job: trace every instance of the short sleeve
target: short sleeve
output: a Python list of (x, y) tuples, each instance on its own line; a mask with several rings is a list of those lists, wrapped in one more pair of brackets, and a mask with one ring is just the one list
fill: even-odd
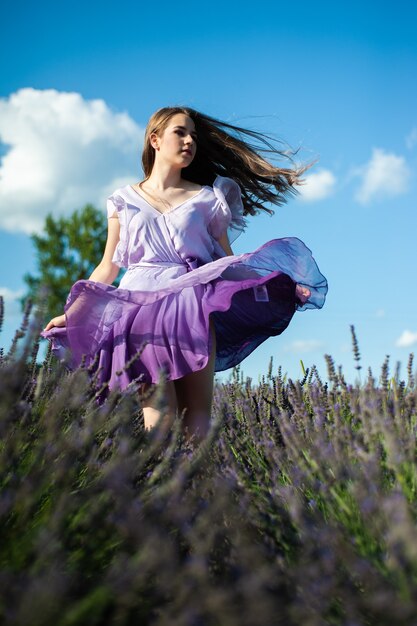
[(114, 196), (110, 196), (107, 200), (107, 205), (106, 203), (107, 209), (107, 217), (110, 218), (114, 216), (117, 216), (117, 208)]
[(214, 206), (212, 215), (208, 227), (209, 233), (216, 239), (222, 235), (227, 230), (229, 242), (232, 243), (245, 229), (247, 225), (247, 221), (242, 214), (244, 209), (241, 196), (241, 190), (238, 184), (231, 178), (221, 176), (217, 176), (213, 184), (213, 191), (218, 201)]
[(120, 267), (128, 267), (128, 231), (127, 227), (126, 204), (124, 199), (120, 195), (114, 194), (107, 199), (107, 217), (109, 218), (113, 217), (116, 212), (120, 225), (120, 232), (119, 241), (116, 247), (112, 260), (114, 263)]

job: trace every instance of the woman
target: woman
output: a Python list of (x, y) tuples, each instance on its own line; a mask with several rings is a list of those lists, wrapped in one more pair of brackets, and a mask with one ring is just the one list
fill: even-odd
[[(185, 435), (205, 438), (210, 422), (214, 372), (235, 366), (268, 337), (279, 334), (286, 328), (296, 309), (322, 308), (328, 287), (307, 247), (297, 238), (276, 239), (265, 244), (253, 253), (234, 256), (229, 243), (246, 227), (245, 215), (265, 210), (264, 203), (282, 204), (300, 181), (300, 176), (306, 168), (281, 169), (271, 164), (261, 153), (284, 156), (264, 135), (222, 122), (188, 107), (165, 107), (153, 114), (146, 129), (142, 161), (145, 176), (143, 181), (117, 189), (108, 200), (108, 236), (103, 258), (88, 280), (77, 281), (69, 294), (64, 315), (53, 318), (41, 334), (50, 340), (57, 355), (70, 348), (74, 368), (84, 359), (98, 373), (100, 382), (109, 381), (109, 388), (126, 388), (131, 381), (137, 381), (146, 392), (143, 409), (146, 428), (151, 428), (161, 416), (154, 392), (163, 371), (168, 415), (184, 414)], [(121, 267), (127, 268), (118, 288), (111, 286)], [(250, 137), (261, 143), (260, 149), (246, 141)]]

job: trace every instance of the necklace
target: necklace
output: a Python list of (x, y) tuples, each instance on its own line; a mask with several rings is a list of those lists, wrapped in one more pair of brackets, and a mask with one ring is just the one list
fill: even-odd
[(172, 209), (172, 205), (169, 201), (158, 196), (154, 196), (143, 188), (141, 183), (137, 184), (141, 190), (147, 195), (151, 198), (158, 203), (159, 202), (167, 208), (167, 210), (171, 210)]

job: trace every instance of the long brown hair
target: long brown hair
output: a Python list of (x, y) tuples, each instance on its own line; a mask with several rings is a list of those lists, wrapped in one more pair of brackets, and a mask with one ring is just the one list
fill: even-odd
[[(182, 178), (203, 185), (212, 185), (217, 175), (230, 177), (238, 183), (241, 189), (244, 213), (254, 215), (261, 210), (272, 213), (271, 209), (263, 205), (267, 202), (280, 206), (286, 202), (289, 194), (296, 193), (295, 185), (302, 184), (301, 175), (312, 165), (288, 168), (281, 168), (275, 166), (261, 154), (288, 159), (293, 163), (292, 157), (295, 153), (277, 149), (275, 140), (269, 136), (259, 132), (239, 127), (206, 115), (190, 107), (175, 106), (158, 109), (151, 117), (146, 128), (142, 156), (142, 165), (146, 180), (150, 175), (155, 161), (155, 151), (150, 142), (150, 136), (153, 132), (161, 136), (172, 116), (181, 113), (187, 115), (193, 120), (197, 134), (197, 152), (191, 164), (182, 170)], [(246, 138), (254, 139), (257, 143), (249, 143)]]

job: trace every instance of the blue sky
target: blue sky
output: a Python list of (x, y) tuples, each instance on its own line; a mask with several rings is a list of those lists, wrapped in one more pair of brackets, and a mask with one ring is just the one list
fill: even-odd
[(308, 245), (329, 282), (329, 295), (323, 310), (298, 313), (283, 336), (269, 340), (242, 364), (243, 373), (255, 377), (266, 370), (270, 354), (291, 377), (300, 376), (300, 358), (307, 366), (315, 362), (324, 375), (324, 354), (329, 352), (352, 380), (355, 375), (350, 345), (349, 324), (355, 324), (364, 364), (378, 373), (386, 353), (405, 368), (409, 352), (417, 350), (417, 293), (416, 284), (417, 212), (417, 9), (407, 2), (313, 3), (301, 1), (291, 4), (268, 1), (255, 5), (233, 2), (140, 4), (122, 0), (118, 3), (74, 2), (67, 6), (49, 2), (3, 3), (0, 13), (2, 23), (0, 95), (0, 244), (1, 248), (0, 289), (6, 296), (6, 322), (1, 342), (6, 348), (20, 317), (14, 297), (24, 288), (23, 274), (36, 268), (29, 232), (40, 227), (47, 211), (65, 215), (91, 201), (105, 209), (105, 196), (121, 181), (139, 181), (140, 136), (152, 111), (164, 105), (186, 104), (223, 119), (273, 134), (298, 149), (300, 161), (317, 160), (299, 197), (276, 211), (274, 215), (251, 218), (249, 230), (234, 244), (235, 253), (250, 251), (272, 238), (296, 235)]

